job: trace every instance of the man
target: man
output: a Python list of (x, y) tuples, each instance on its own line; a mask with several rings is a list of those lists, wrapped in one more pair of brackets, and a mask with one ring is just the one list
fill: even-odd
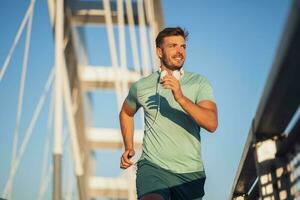
[(145, 116), (145, 131), (142, 155), (137, 164), (137, 177), (136, 181), (138, 198), (142, 200), (157, 200), (180, 199), (184, 200), (195, 199), (201, 199), (204, 195), (204, 190), (205, 174), (203, 164), (201, 157), (200, 131), (200, 127), (205, 129), (210, 132), (214, 132), (217, 127), (217, 108), (214, 100), (211, 86), (206, 78), (197, 74), (185, 71), (182, 69), (186, 56), (186, 45), (187, 33), (179, 27), (174, 28), (166, 28), (159, 33), (156, 39), (156, 51), (161, 63), (160, 69), (147, 77), (143, 78), (132, 84), (128, 95), (123, 104), (119, 117), (125, 150), (121, 157), (120, 167), (124, 170), (133, 164), (130, 159), (134, 154), (133, 140), (134, 124), (134, 115), (141, 106), (144, 110)]

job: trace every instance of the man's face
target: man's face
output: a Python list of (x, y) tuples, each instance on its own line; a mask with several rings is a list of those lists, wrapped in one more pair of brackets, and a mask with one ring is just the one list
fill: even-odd
[(159, 46), (157, 49), (157, 54), (161, 61), (164, 66), (172, 70), (176, 70), (180, 69), (183, 65), (186, 57), (186, 48), (185, 39), (181, 36), (168, 36), (163, 39), (163, 43), (160, 48)]

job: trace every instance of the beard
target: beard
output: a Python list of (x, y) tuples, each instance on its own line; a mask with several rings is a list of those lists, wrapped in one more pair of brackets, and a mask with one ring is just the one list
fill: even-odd
[[(180, 64), (172, 63), (173, 62), (168, 62), (168, 60), (165, 55), (164, 53), (161, 59), (162, 64), (169, 69), (174, 70), (178, 70), (182, 68), (185, 60), (182, 60), (184, 61)], [(183, 58), (183, 55), (182, 54), (178, 54), (174, 56), (172, 56), (172, 59), (175, 59), (173, 58), (179, 56)]]

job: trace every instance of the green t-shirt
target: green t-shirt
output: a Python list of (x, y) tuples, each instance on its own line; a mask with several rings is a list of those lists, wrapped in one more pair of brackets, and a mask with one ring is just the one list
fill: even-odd
[[(132, 84), (126, 100), (131, 109), (138, 110), (141, 106), (144, 110), (144, 117), (145, 125), (142, 155), (140, 159), (146, 159), (163, 168), (178, 173), (187, 173), (199, 171), (204, 171), (201, 153), (201, 148), (200, 127), (181, 107), (174, 98), (171, 90), (163, 88), (159, 81), (159, 73), (158, 71)], [(197, 74), (185, 71), (183, 77), (179, 80), (183, 94), (193, 102), (198, 103), (203, 100), (209, 100), (214, 102), (213, 92), (212, 87), (206, 78)]]

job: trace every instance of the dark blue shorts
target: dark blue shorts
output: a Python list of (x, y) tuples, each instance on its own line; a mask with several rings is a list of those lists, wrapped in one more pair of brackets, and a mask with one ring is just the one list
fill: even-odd
[(137, 179), (136, 177), (137, 194), (139, 199), (148, 194), (158, 194), (162, 196), (166, 200), (201, 200), (204, 195), (204, 185), (206, 177), (203, 171), (198, 172), (186, 173), (175, 173), (168, 170), (162, 168), (144, 159), (137, 163)]

